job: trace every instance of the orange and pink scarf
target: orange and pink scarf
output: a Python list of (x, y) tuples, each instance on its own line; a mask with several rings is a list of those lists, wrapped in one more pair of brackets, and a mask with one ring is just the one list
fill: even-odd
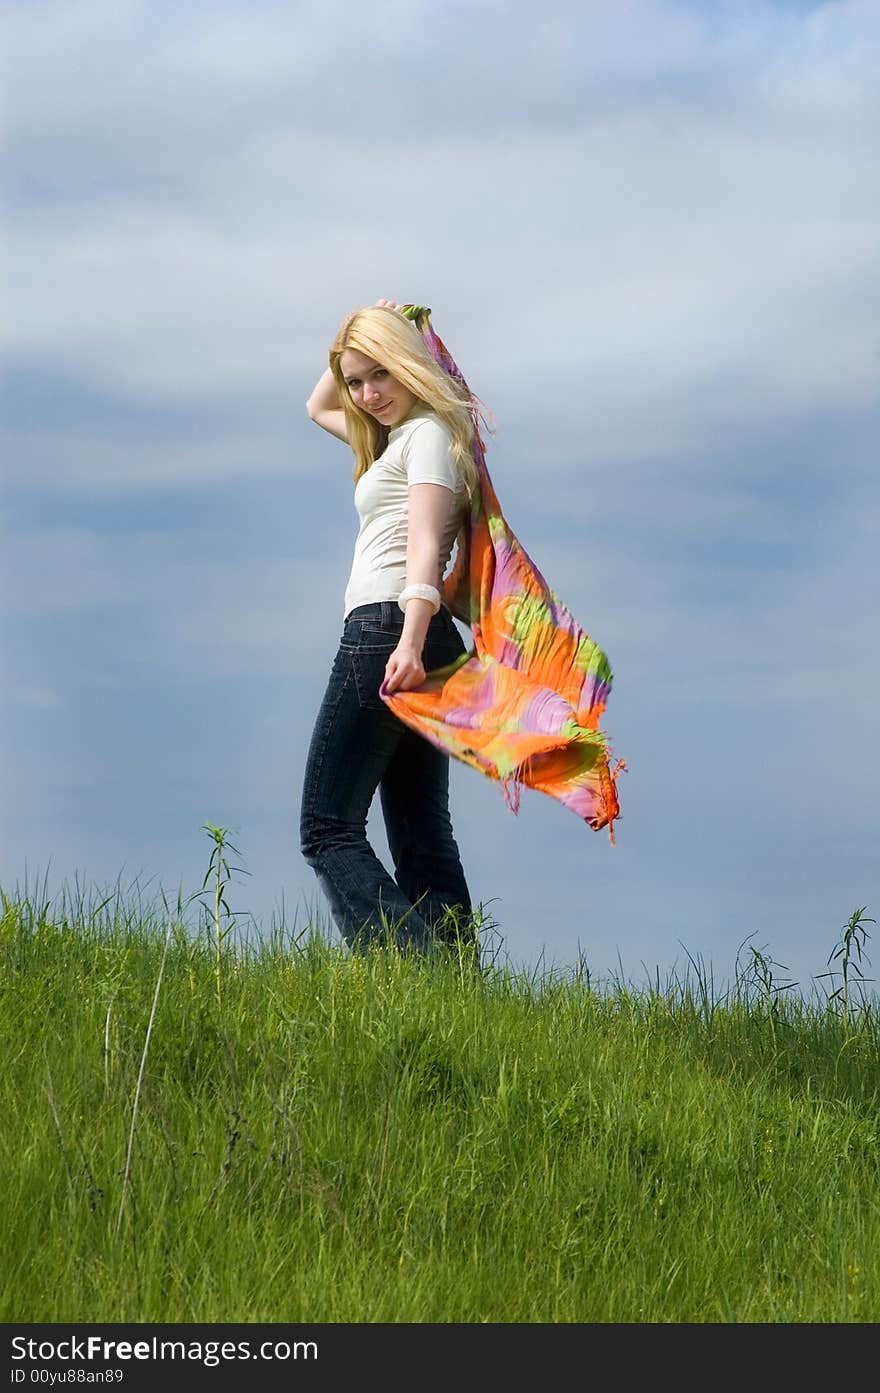
[[(479, 400), (470, 394), (473, 403), (474, 457), (480, 474), (469, 517), (460, 533), (454, 567), (443, 582), (443, 601), (457, 618), (471, 627), (475, 647), (448, 666), (429, 672), (420, 688), (390, 694), (382, 687), (379, 694), (399, 719), (447, 753), (501, 782), (508, 807), (518, 812), (521, 787), (534, 788), (560, 801), (596, 830), (607, 826), (612, 844), (619, 807), (615, 782), (626, 764), (620, 759), (611, 770), (609, 741), (598, 726), (611, 688), (612, 672), (606, 655), (578, 624), (523, 549), (504, 517), (487, 469), (479, 423)], [(463, 376), (432, 327), (429, 308), (407, 304), (401, 311), (416, 324), (436, 361), (467, 389)]]

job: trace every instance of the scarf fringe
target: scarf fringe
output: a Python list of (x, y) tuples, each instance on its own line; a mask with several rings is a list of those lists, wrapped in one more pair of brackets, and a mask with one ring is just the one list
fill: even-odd
[(617, 845), (614, 833), (614, 824), (618, 817), (617, 812), (619, 806), (614, 786), (620, 773), (627, 771), (627, 764), (623, 758), (618, 758), (613, 769), (608, 771), (608, 778), (611, 795), (616, 811), (609, 819), (608, 824), (609, 840), (612, 847)]
[(505, 804), (511, 812), (515, 814), (519, 812), (522, 788), (525, 786), (515, 773), (505, 777), (501, 780)]

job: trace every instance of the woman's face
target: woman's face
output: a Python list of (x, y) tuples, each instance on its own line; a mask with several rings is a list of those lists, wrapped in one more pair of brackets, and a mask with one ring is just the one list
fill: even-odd
[(353, 349), (345, 349), (340, 356), (340, 366), (352, 399), (357, 406), (371, 414), (383, 425), (390, 428), (403, 421), (417, 401), (417, 397), (374, 360)]

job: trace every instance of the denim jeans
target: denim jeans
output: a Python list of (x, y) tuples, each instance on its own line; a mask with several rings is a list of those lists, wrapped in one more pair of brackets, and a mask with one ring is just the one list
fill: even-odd
[[(388, 658), (400, 640), (404, 617), (396, 602), (385, 601), (357, 607), (347, 618), (313, 732), (304, 775), (300, 825), (302, 854), (315, 871), (337, 927), (350, 947), (361, 948), (393, 938), (402, 947), (431, 954), (439, 943), (453, 939), (455, 916), (445, 915), (448, 908), (459, 911), (459, 928), (472, 936), (471, 901), (451, 823), (448, 803), (449, 757), (398, 719), (378, 696)], [(449, 613), (443, 606), (429, 623), (422, 656), (426, 671), (445, 666), (467, 650)], [(393, 879), (373, 850), (366, 837), (367, 815), (378, 786), (394, 871)]]

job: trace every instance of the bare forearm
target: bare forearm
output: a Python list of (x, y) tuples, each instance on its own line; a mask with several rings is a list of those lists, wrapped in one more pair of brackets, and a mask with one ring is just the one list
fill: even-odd
[[(450, 491), (443, 485), (431, 483), (416, 483), (409, 487), (406, 569), (406, 587), (427, 585), (438, 590), (441, 582), (440, 550), (451, 499)], [(421, 598), (418, 594), (406, 602), (404, 624), (399, 644), (389, 659), (386, 671), (387, 691), (408, 690), (424, 680), (425, 672), (422, 657), (426, 637), (434, 609), (433, 600)]]
[[(414, 546), (411, 540), (407, 550), (406, 585), (427, 584), (438, 587), (439, 559), (438, 547), (433, 541)], [(433, 606), (429, 600), (414, 598), (407, 602), (401, 641), (411, 644), (421, 653), (430, 621), (433, 614)]]
[(307, 402), (307, 409), (310, 415), (324, 411), (342, 409), (338, 394), (337, 385), (330, 368), (328, 367), (316, 384)]

